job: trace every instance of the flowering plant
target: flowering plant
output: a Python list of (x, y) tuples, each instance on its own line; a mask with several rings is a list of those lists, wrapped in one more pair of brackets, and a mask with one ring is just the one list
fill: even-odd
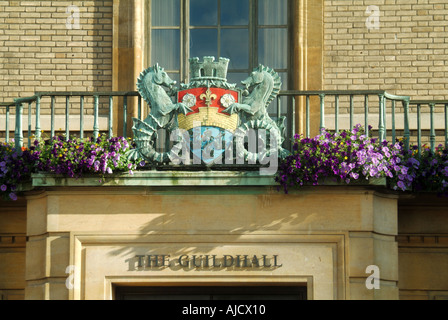
[(391, 188), (405, 190), (412, 187), (416, 172), (409, 172), (406, 162), (407, 155), (401, 142), (392, 144), (385, 141), (381, 142), (367, 137), (361, 125), (356, 125), (353, 130), (346, 130), (335, 133), (331, 133), (323, 129), (321, 133), (314, 138), (303, 138), (296, 134), (292, 154), (280, 163), (276, 178), (287, 194), (289, 187), (300, 186), (307, 184), (318, 185), (328, 178), (347, 183), (364, 179), (385, 177), (390, 179)]
[[(39, 161), (37, 164), (37, 170), (47, 172), (65, 175), (71, 178), (75, 177), (78, 178), (85, 174), (92, 173), (111, 174), (117, 171), (128, 171), (131, 175), (137, 168), (137, 164), (128, 160), (126, 154), (132, 147), (129, 141), (123, 138), (117, 137), (108, 139), (103, 135), (96, 139), (92, 138), (86, 140), (76, 139), (65, 140), (63, 137), (57, 137), (53, 139), (40, 142), (36, 140), (34, 144), (40, 152)], [(144, 162), (139, 164), (143, 166)]]
[(17, 200), (17, 190), (21, 184), (29, 180), (38, 160), (39, 154), (34, 152), (34, 148), (27, 149), (23, 148), (19, 153), (15, 148), (13, 144), (9, 143), (0, 143), (0, 195), (5, 199)]
[(147, 164), (140, 159), (133, 161), (129, 160), (126, 153), (133, 148), (131, 142), (121, 137), (117, 137), (108, 139), (104, 136), (82, 140), (78, 139), (66, 139), (60, 136), (49, 140), (35, 140), (32, 146), (28, 149), (23, 148), (21, 152), (17, 152), (12, 144), (0, 144), (0, 194), (5, 198), (16, 200), (17, 196), (15, 192), (20, 184), (30, 180), (31, 174), (41, 171), (63, 175), (72, 178), (79, 178), (86, 174), (98, 174), (104, 177), (107, 174), (127, 171), (131, 174), (139, 168), (143, 167)]
[(434, 152), (428, 146), (424, 145), (421, 153), (418, 153), (418, 146), (414, 146), (410, 149), (406, 160), (406, 164), (408, 168), (408, 174), (414, 177), (412, 185), (412, 191), (417, 192), (423, 191), (428, 192), (434, 192), (448, 196), (448, 149), (440, 145), (436, 148)]

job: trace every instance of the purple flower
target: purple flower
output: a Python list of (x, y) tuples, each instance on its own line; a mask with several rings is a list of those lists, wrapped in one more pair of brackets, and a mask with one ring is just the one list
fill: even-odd
[(448, 177), (448, 166), (444, 168), (443, 174)]
[(4, 192), (7, 190), (7, 186), (5, 185), (1, 185), (0, 189), (3, 193)]
[(18, 199), (16, 194), (14, 193), (10, 193), (9, 196), (11, 200), (16, 201), (18, 200), (16, 199)]
[(359, 178), (359, 174), (352, 172), (351, 171), (350, 175), (353, 179), (357, 180)]
[(417, 169), (419, 167), (420, 163), (417, 159), (413, 158), (409, 158), (408, 160), (408, 164), (412, 166)]

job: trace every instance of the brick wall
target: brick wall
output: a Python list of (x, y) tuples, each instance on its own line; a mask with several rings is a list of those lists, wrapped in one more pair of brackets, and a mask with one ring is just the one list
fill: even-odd
[[(416, 98), (448, 99), (448, 42), (447, 37), (448, 3), (444, 0), (362, 0), (356, 2), (345, 0), (325, 0), (324, 19), (324, 81), (325, 89), (385, 89), (397, 94), (411, 95)], [(15, 97), (32, 95), (35, 91), (72, 90), (110, 90), (112, 85), (112, 0), (83, 1), (0, 1), (0, 95), (0, 101), (5, 101)], [(79, 7), (80, 29), (68, 29), (66, 23), (71, 13), (67, 13), (67, 7), (72, 5)], [(374, 13), (366, 13), (367, 8), (373, 5), (379, 8), (379, 29), (368, 29), (365, 22)]]
[[(325, 0), (324, 27), (324, 88), (329, 90), (338, 89), (369, 89), (373, 90), (384, 89), (392, 93), (410, 96), (414, 99), (448, 99), (448, 2), (444, 0), (367, 0), (361, 1)], [(369, 6), (377, 6), (379, 10), (379, 29), (370, 28), (375, 26), (374, 12), (366, 12)]]
[[(0, 101), (9, 101), (13, 98), (31, 96), (37, 91), (81, 91), (112, 90), (112, 43), (113, 39), (112, 28), (113, 5), (112, 1), (102, 0), (93, 1), (0, 1), (0, 88)], [(68, 6), (76, 6), (79, 10), (79, 30), (74, 23), (75, 11), (66, 12)]]

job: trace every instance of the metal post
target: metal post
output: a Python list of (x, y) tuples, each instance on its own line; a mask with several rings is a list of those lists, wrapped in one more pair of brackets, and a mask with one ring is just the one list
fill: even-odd
[(325, 94), (319, 94), (320, 100), (320, 130), (321, 130), (325, 128), (325, 105), (324, 107)]
[(421, 153), (421, 106), (419, 103), (417, 106), (417, 138), (418, 150), (419, 156)]
[[(292, 133), (291, 137), (295, 137), (294, 136), (296, 133), (296, 101), (295, 97), (291, 97), (292, 99), (292, 120), (291, 129)], [(291, 141), (291, 148), (293, 144), (293, 141)]]
[(384, 115), (384, 95), (380, 94), (379, 97), (379, 123), (378, 127), (379, 131), (379, 138), (380, 142), (384, 141), (385, 139), (385, 134)]
[(70, 134), (69, 127), (69, 116), (70, 100), (70, 96), (66, 96), (66, 117), (65, 121), (66, 141), (70, 140), (69, 139)]
[(80, 139), (84, 139), (84, 96), (81, 96), (80, 99)]
[(395, 111), (396, 104), (395, 100), (392, 100), (392, 143), (395, 143), (396, 139), (396, 132), (395, 115)]
[(387, 138), (387, 123), (386, 118), (387, 112), (386, 114), (387, 106), (387, 101), (384, 95), (382, 99), (383, 111), (383, 117), (384, 135), (384, 139), (382, 140), (386, 140)]
[(448, 149), (448, 104), (445, 104), (445, 147), (447, 147)]
[(41, 137), (41, 126), (40, 117), (41, 101), (41, 97), (39, 96), (37, 96), (36, 103), (36, 119), (35, 132), (36, 138), (38, 141)]
[(277, 96), (277, 121), (279, 121), (281, 116), (281, 97), (279, 96)]
[(409, 100), (405, 100), (407, 101), (403, 101), (404, 115), (404, 128), (405, 150), (409, 150), (410, 144), (410, 137), (409, 118)]
[(124, 124), (123, 127), (123, 137), (126, 138), (127, 138), (127, 113), (128, 97), (126, 96), (124, 96), (123, 101), (123, 120)]
[(20, 152), (23, 146), (23, 134), (22, 121), (23, 107), (22, 103), (16, 103), (16, 112), (15, 139), (15, 145), (16, 151)]
[(338, 120), (339, 114), (339, 95), (336, 95), (335, 98), (335, 132), (338, 132), (339, 130), (339, 124)]
[(109, 96), (109, 110), (108, 127), (108, 137), (111, 138), (112, 138), (113, 134), (113, 96)]
[(364, 117), (365, 129), (366, 137), (368, 137), (370, 136), (368, 120), (369, 106), (368, 107), (369, 102), (369, 98), (368, 95), (365, 95), (365, 99), (364, 104), (365, 112)]
[(436, 104), (432, 103), (430, 105), (430, 143), (431, 151), (434, 152), (435, 150), (436, 134), (434, 122), (434, 113), (435, 105)]
[(52, 140), (55, 136), (55, 98), (56, 100), (55, 96), (51, 96), (51, 120), (50, 118), (51, 124), (51, 138)]
[(32, 145), (31, 144), (31, 135), (32, 127), (32, 102), (29, 102), (28, 105), (28, 146)]
[(93, 135), (94, 139), (97, 139), (99, 136), (99, 121), (98, 117), (99, 101), (99, 96), (94, 96), (94, 120), (93, 131)]
[(352, 95), (350, 95), (350, 128), (351, 130), (354, 126), (353, 122), (354, 116), (354, 96)]
[(142, 120), (142, 99), (140, 95), (138, 97), (138, 119), (141, 120)]
[(310, 97), (308, 94), (306, 97), (306, 137), (309, 138), (310, 136)]
[(9, 130), (9, 126), (10, 110), (10, 106), (6, 106), (6, 119), (5, 128), (6, 132), (5, 142), (8, 143), (9, 141), (10, 135)]

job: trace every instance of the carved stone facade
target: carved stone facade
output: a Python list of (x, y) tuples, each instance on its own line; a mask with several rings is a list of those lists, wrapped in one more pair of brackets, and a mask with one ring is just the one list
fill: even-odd
[[(96, 178), (75, 180), (37, 174), (34, 179), (35, 189), (22, 194), (18, 202), (0, 202), (0, 299), (114, 299), (116, 287), (139, 284), (181, 285), (230, 284), (275, 282), (306, 287), (307, 299), (447, 299), (448, 229), (447, 200), (431, 195), (400, 197), (377, 186), (333, 186), (312, 188), (286, 195), (277, 192), (271, 177), (245, 172), (205, 172), (146, 172), (132, 177), (116, 176), (100, 187)], [(354, 5), (352, 0), (293, 0), (292, 50), (293, 70), (293, 88), (299, 90), (348, 89), (386, 89), (399, 96), (448, 99), (447, 34), (448, 5), (439, 0), (411, 0), (398, 4), (373, 0)], [(77, 90), (82, 91), (134, 91), (141, 72), (149, 67), (144, 64), (148, 41), (144, 38), (146, 1), (111, 0), (107, 1), (70, 1), (79, 9), (80, 29), (66, 27), (77, 19), (76, 11), (67, 11), (67, 2), (56, 1), (16, 1), (0, 1), (0, 101), (32, 95), (37, 91)], [(183, 255), (278, 256), (280, 268), (259, 270), (226, 269), (190, 271), (173, 267), (160, 270), (139, 269), (139, 255), (170, 255), (173, 260)], [(365, 286), (369, 275), (365, 269), (371, 265), (380, 267), (380, 290), (370, 290)], [(303, 131), (303, 103), (297, 103), (296, 128)], [(128, 119), (136, 116), (137, 103), (129, 98)], [(369, 28), (366, 23), (376, 23), (375, 7), (368, 10), (369, 5), (379, 8), (379, 29)], [(115, 111), (114, 129), (121, 133), (122, 115)], [(314, 132), (318, 129), (319, 120), (315, 111), (311, 119)], [(5, 122), (0, 110), (0, 132)], [(214, 124), (215, 115), (209, 114), (209, 125)], [(317, 110), (317, 101), (312, 101), (311, 110)], [(233, 127), (235, 123), (229, 120), (225, 127)], [(59, 112), (66, 106), (56, 105)]]

